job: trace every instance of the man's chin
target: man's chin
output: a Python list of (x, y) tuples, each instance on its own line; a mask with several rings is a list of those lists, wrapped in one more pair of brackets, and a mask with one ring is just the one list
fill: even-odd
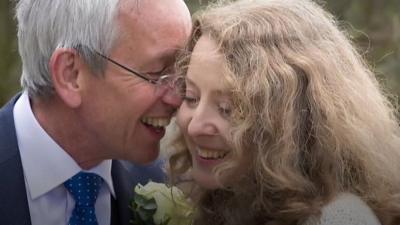
[(160, 150), (158, 146), (156, 147), (144, 149), (142, 148), (143, 150), (139, 152), (135, 152), (135, 153), (130, 155), (128, 160), (136, 164), (141, 165), (146, 165), (151, 163), (158, 159), (160, 152)]

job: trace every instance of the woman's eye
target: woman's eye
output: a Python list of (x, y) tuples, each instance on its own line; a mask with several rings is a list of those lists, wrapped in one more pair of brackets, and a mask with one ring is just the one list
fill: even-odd
[(223, 103), (225, 104), (221, 104), (218, 106), (218, 110), (221, 115), (226, 118), (230, 117), (231, 113), (232, 113), (232, 109), (230, 105), (228, 104)]
[(189, 96), (185, 96), (184, 95), (183, 100), (189, 107), (193, 107), (197, 105), (199, 100), (197, 99), (199, 98)]

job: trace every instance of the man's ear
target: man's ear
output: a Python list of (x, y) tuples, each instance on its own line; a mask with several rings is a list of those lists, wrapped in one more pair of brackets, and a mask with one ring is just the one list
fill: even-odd
[(67, 48), (59, 48), (54, 51), (50, 59), (49, 65), (50, 71), (51, 76), (56, 93), (65, 104), (70, 107), (73, 108), (80, 106), (82, 99), (81, 100), (80, 84), (79, 82), (82, 75), (82, 63), (81, 59), (76, 50)]

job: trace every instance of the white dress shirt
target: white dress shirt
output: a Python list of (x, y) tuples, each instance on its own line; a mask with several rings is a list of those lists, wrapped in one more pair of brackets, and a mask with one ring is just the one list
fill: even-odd
[[(32, 111), (28, 95), (25, 91), (17, 101), (14, 108), (14, 118), (17, 137), (24, 174), (27, 195), (32, 225), (57, 225), (68, 224), (71, 215), (75, 205), (75, 202), (72, 196), (63, 185), (64, 182), (82, 170), (76, 162), (50, 137), (37, 121)], [(84, 171), (94, 173), (102, 177), (105, 181), (100, 190), (98, 198), (95, 205), (96, 214), (99, 225), (109, 225), (111, 220), (111, 195), (115, 196), (113, 186), (111, 174), (111, 160), (106, 160), (90, 170)]]

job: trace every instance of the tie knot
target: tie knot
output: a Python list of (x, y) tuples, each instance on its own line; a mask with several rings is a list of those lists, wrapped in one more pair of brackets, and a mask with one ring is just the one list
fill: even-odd
[(76, 206), (81, 207), (94, 207), (99, 191), (104, 180), (99, 176), (93, 173), (80, 172), (74, 176), (65, 182), (64, 181), (64, 185), (69, 192), (71, 193), (75, 200)]

